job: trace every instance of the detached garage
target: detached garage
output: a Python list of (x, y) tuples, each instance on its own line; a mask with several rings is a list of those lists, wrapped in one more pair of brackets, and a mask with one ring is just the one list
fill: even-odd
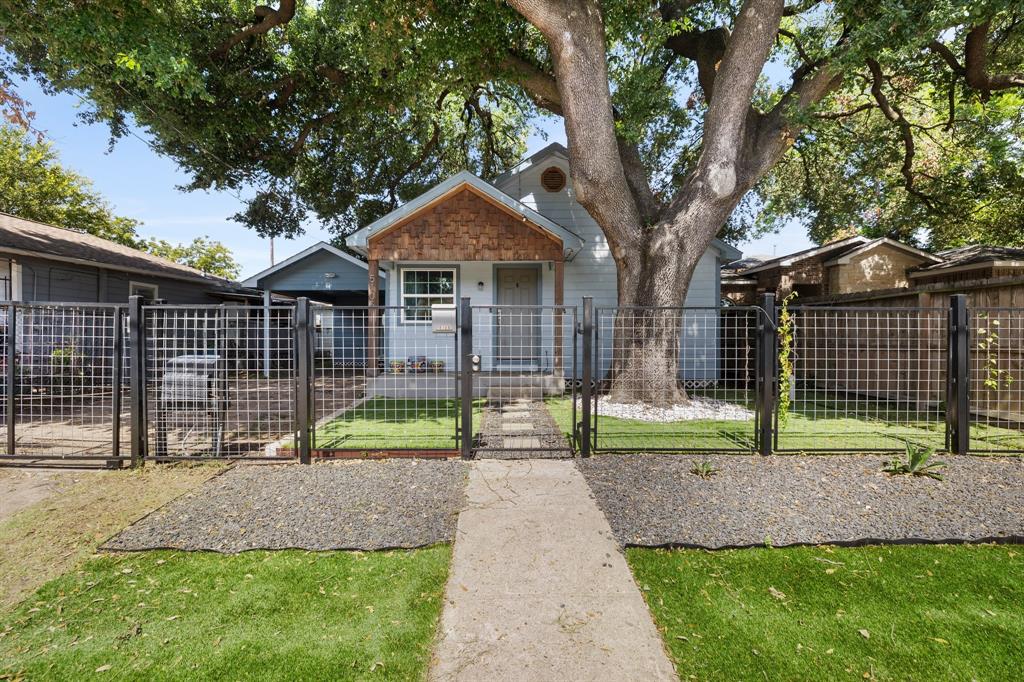
[[(368, 267), (367, 263), (325, 242), (320, 242), (245, 280), (243, 286), (262, 290), (265, 306), (270, 306), (274, 295), (293, 297), (307, 297), (314, 302), (335, 306), (316, 309), (316, 323), (318, 335), (317, 359), (337, 365), (360, 366), (365, 363), (367, 343), (366, 338), (367, 323), (365, 307), (368, 303)], [(386, 283), (386, 272), (380, 270), (378, 280), (380, 284), (379, 300), (383, 305)], [(362, 310), (349, 308), (345, 306), (362, 306)]]

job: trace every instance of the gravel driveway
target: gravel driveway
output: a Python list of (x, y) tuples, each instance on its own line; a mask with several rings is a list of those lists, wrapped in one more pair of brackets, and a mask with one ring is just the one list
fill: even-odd
[(467, 465), (457, 460), (395, 460), (317, 463), (313, 465), (240, 465), (139, 521), (106, 543), (102, 549), (128, 551), (161, 548), (214, 551), (232, 553), (254, 549), (375, 549), (416, 547), (454, 540), (457, 515), (463, 504)]
[[(910, 541), (935, 541), (1024, 540), (1024, 458), (941, 457), (947, 464), (944, 482), (922, 477), (890, 476), (881, 471), (884, 456), (757, 457), (753, 456), (607, 455), (577, 461), (620, 543), (639, 546), (690, 546), (712, 548), (758, 545), (768, 542), (774, 545)], [(709, 460), (720, 472), (707, 481), (689, 472), (695, 461)]]

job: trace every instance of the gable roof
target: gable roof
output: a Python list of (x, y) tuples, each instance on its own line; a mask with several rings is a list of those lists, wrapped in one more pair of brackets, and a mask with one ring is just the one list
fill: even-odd
[(363, 255), (367, 253), (368, 240), (402, 220), (411, 216), (421, 209), (467, 186), (479, 192), (508, 209), (519, 214), (541, 229), (557, 237), (562, 243), (566, 257), (570, 259), (583, 247), (583, 241), (579, 236), (561, 226), (468, 171), (462, 171), (435, 186), (374, 222), (356, 231), (345, 240), (349, 247)]
[(834, 265), (848, 264), (853, 257), (869, 251), (883, 245), (903, 251), (919, 257), (932, 263), (940, 263), (944, 260), (942, 258), (929, 252), (889, 238), (877, 238), (853, 249), (849, 250), (834, 258), (826, 262), (827, 265)]
[[(270, 267), (244, 280), (241, 284), (247, 287), (258, 288), (260, 280), (279, 272), (302, 260), (319, 252), (326, 252), (338, 257), (353, 265), (368, 271), (368, 264), (361, 260), (341, 250), (326, 242), (321, 241)], [(380, 276), (386, 278), (385, 270), (379, 270)]]
[(986, 245), (973, 245), (940, 251), (936, 255), (940, 257), (940, 262), (925, 266), (914, 268), (910, 275), (914, 277), (993, 266), (1008, 267), (1024, 267), (1024, 249), (1020, 248)]
[(521, 172), (534, 165), (537, 165), (547, 158), (553, 156), (557, 156), (568, 162), (568, 151), (566, 147), (559, 143), (555, 142), (549, 144), (530, 156), (521, 160), (515, 165), (503, 173), (496, 177), (493, 184), (498, 185), (513, 176)]
[(230, 280), (206, 274), (197, 269), (80, 231), (46, 224), (0, 212), (0, 251), (10, 253), (147, 275), (156, 275), (172, 279), (205, 283), (215, 286), (235, 286)]
[(723, 262), (733, 262), (742, 257), (742, 251), (718, 238), (714, 238), (711, 243), (711, 247), (716, 249), (722, 258)]
[(851, 237), (801, 251), (767, 260), (757, 265), (737, 272), (743, 275), (762, 271), (778, 267), (786, 267), (805, 259), (845, 249), (850, 250), (872, 240), (860, 235), (856, 235)]

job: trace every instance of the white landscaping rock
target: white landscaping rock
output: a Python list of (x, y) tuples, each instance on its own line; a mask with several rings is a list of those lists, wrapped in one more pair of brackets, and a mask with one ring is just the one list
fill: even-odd
[(640, 403), (620, 403), (612, 402), (606, 397), (599, 397), (597, 415), (602, 416), (662, 423), (698, 420), (735, 421), (754, 420), (754, 413), (745, 407), (719, 400), (701, 397), (690, 398), (688, 402), (667, 407), (657, 407)]

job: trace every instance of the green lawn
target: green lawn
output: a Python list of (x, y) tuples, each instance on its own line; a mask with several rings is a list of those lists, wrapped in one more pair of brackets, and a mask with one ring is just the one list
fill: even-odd
[(626, 556), (659, 626), (682, 679), (770, 679), (774, 680), (835, 679), (998, 680), (1019, 678), (1024, 659), (1024, 547), (1004, 545), (918, 546), (844, 548), (810, 547), (718, 551), (629, 549)]
[[(945, 448), (945, 428), (943, 413), (934, 408), (928, 413), (909, 411), (894, 404), (877, 401), (834, 401), (823, 396), (813, 400), (801, 400), (793, 405), (788, 422), (781, 427), (777, 449), (781, 451), (902, 450), (908, 442), (941, 450)], [(595, 424), (598, 450), (648, 450), (683, 448), (725, 451), (753, 451), (755, 447), (755, 420), (701, 420), (661, 423), (616, 418), (597, 414)], [(972, 447), (1005, 451), (1024, 450), (1024, 431), (974, 423), (971, 430)], [(571, 433), (572, 407), (570, 399), (550, 399), (547, 406), (561, 429)], [(752, 399), (748, 393), (715, 391), (707, 396), (753, 409)], [(582, 419), (577, 410), (577, 421)]]
[(410, 680), (424, 677), (441, 608), (451, 548), (439, 546), (415, 551), (306, 553), (301, 551), (251, 552), (232, 556), (164, 551), (98, 557), (83, 563), (78, 570), (48, 583), (11, 613), (0, 616), (0, 679), (24, 677), (31, 679), (381, 679)]
[[(458, 401), (453, 399), (406, 399), (374, 398), (350, 410), (316, 429), (315, 448), (329, 448), (359, 450), (386, 449), (454, 449), (458, 447), (455, 432), (457, 415), (460, 409)], [(482, 409), (482, 401), (476, 401), (474, 408), (474, 420), (478, 425)]]

